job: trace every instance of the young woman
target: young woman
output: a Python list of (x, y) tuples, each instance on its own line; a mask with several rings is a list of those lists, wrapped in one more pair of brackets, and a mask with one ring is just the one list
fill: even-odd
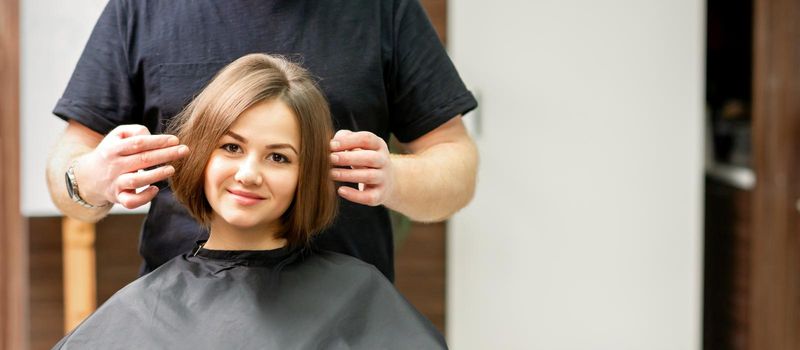
[(333, 132), (326, 100), (306, 71), (282, 58), (255, 53), (238, 59), (222, 70), (179, 116), (171, 128), (192, 153), (174, 164), (173, 191), (195, 219), (209, 228), (209, 239), (190, 252), (172, 260), (120, 290), (54, 348), (63, 349), (79, 348), (96, 349), (132, 348), (141, 349), (330, 349), (429, 349), (446, 348), (444, 340), (427, 319), (417, 312), (375, 267), (341, 254), (313, 250), (309, 245), (310, 238), (334, 220), (337, 202), (334, 185), (328, 176), (330, 169), (328, 142)]

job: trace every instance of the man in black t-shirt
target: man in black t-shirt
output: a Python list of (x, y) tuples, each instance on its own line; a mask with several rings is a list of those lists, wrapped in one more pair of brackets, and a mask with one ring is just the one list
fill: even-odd
[[(444, 220), (472, 199), (478, 154), (462, 123), (461, 115), (476, 107), (476, 101), (463, 84), (417, 0), (267, 1), (231, 0), (111, 0), (100, 16), (63, 96), (53, 112), (69, 123), (48, 163), (48, 185), (55, 204), (68, 216), (92, 222), (102, 219), (116, 202), (129, 209), (152, 203), (142, 230), (140, 250), (145, 262), (144, 272), (148, 272), (170, 259), (191, 249), (195, 241), (208, 235), (174, 199), (166, 181), (174, 169), (163, 165), (190, 152), (174, 136), (161, 134), (168, 120), (178, 113), (221, 67), (250, 52), (286, 55), (314, 73), (328, 99), (337, 132), (331, 143), (331, 158), (338, 167), (331, 172), (332, 180), (359, 185), (341, 187), (342, 207), (336, 223), (313, 243), (321, 248), (349, 254), (374, 265), (393, 281), (393, 246), (387, 206), (421, 222)], [(386, 143), (392, 133), (407, 147), (410, 155), (390, 155)]]

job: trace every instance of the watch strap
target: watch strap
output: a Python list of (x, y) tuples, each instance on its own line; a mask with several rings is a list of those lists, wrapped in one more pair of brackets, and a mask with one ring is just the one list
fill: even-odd
[(75, 202), (86, 208), (101, 208), (106, 207), (111, 205), (111, 202), (103, 205), (94, 205), (89, 203), (82, 198), (79, 193), (79, 189), (77, 181), (74, 172), (74, 170), (77, 164), (77, 160), (74, 160), (68, 168), (66, 173), (67, 181), (67, 186), (70, 186), (69, 190), (70, 198)]

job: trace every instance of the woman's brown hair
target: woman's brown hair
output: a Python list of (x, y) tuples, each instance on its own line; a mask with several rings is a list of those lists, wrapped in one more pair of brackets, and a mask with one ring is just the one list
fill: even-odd
[(282, 57), (263, 54), (249, 54), (238, 59), (222, 69), (194, 100), (172, 120), (169, 126), (169, 133), (176, 135), (191, 151), (187, 157), (173, 163), (175, 173), (171, 181), (171, 187), (177, 200), (187, 207), (192, 216), (205, 226), (210, 224), (212, 209), (206, 198), (203, 185), (206, 165), (218, 141), (245, 110), (261, 101), (278, 100), (284, 103), (294, 112), (300, 131), (299, 179), (293, 202), (281, 218), (283, 230), (278, 238), (285, 238), (291, 247), (307, 245), (312, 236), (331, 224), (336, 214), (338, 202), (333, 182), (329, 178), (329, 141), (332, 136), (332, 124), (327, 101), (317, 85), (306, 70)]

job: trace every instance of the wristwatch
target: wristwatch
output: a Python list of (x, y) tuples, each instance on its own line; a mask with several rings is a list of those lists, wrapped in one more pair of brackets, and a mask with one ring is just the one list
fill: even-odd
[(100, 208), (109, 206), (111, 203), (104, 204), (99, 206), (93, 205), (87, 202), (81, 197), (80, 197), (78, 185), (74, 173), (74, 169), (77, 163), (77, 160), (74, 160), (68, 169), (65, 175), (66, 187), (70, 198), (75, 202), (86, 208)]

